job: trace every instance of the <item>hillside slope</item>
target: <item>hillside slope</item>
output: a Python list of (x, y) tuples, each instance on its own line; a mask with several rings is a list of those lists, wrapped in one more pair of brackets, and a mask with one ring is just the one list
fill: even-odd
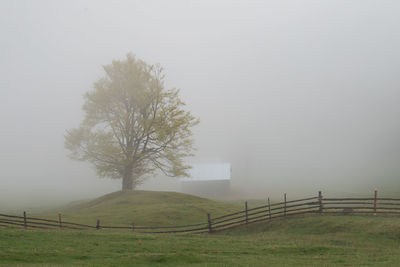
[[(73, 204), (60, 209), (64, 220), (94, 225), (97, 219), (101, 219), (101, 224), (106, 225), (129, 225), (133, 222), (137, 225), (147, 226), (174, 225), (179, 225), (193, 223), (206, 222), (208, 211), (213, 216), (217, 216), (236, 211), (241, 207), (231, 204), (223, 203), (182, 193), (170, 192), (144, 191), (117, 191), (87, 202), (77, 204)], [(40, 214), (36, 214), (37, 216), (55, 219), (58, 213), (54, 211)]]
[(308, 235), (312, 236), (321, 235), (351, 235), (375, 237), (392, 239), (400, 242), (400, 217), (396, 215), (379, 215), (375, 216), (371, 215), (324, 215), (310, 214), (308, 215), (300, 215), (286, 218), (282, 217), (270, 221), (266, 221), (252, 224), (244, 225), (220, 232), (221, 235), (248, 236), (264, 234), (269, 234), (284, 235), (288, 234), (295, 235)]

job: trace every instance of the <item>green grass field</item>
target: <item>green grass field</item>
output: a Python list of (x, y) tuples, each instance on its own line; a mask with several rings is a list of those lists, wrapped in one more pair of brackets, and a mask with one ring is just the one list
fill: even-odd
[[(282, 218), (271, 221), (248, 225), (212, 234), (175, 235), (171, 234), (139, 234), (135, 232), (103, 229), (99, 230), (27, 230), (9, 227), (0, 227), (0, 266), (15, 265), (57, 266), (61, 265), (70, 266), (216, 266), (344, 266), (398, 266), (400, 262), (400, 216), (358, 216), (308, 215), (305, 216)], [(135, 198), (143, 210), (147, 205), (149, 210), (158, 210), (157, 202), (161, 198), (169, 199), (159, 208), (171, 207), (173, 215), (176, 211), (172, 207), (179, 209), (186, 197), (192, 197), (182, 194), (167, 196), (162, 193), (150, 193), (142, 192), (142, 197), (122, 194), (107, 195), (103, 199), (82, 203), (77, 206), (66, 208), (64, 212), (76, 213), (75, 218), (85, 222), (93, 219), (95, 215), (121, 214), (119, 218), (131, 218), (125, 215), (126, 211), (95, 211), (100, 205), (104, 209), (105, 203), (114, 208), (121, 199)], [(231, 212), (225, 208), (235, 209), (235, 206), (193, 197), (195, 203), (189, 204), (195, 206), (197, 202), (201, 206), (192, 213), (202, 219), (204, 214), (203, 204), (207, 206), (215, 204), (214, 212)], [(159, 223), (177, 222), (177, 218), (159, 219)], [(181, 224), (188, 223), (191, 218), (185, 216)], [(143, 223), (149, 223), (150, 219), (143, 219)], [(167, 202), (177, 199), (175, 204)], [(114, 219), (113, 223), (124, 223)], [(89, 218), (85, 218), (84, 210)]]
[(358, 266), (398, 266), (400, 259), (400, 217), (347, 216), (315, 216), (294, 217), (240, 227), (233, 230), (212, 234), (188, 235), (161, 235), (139, 234), (127, 231), (95, 230), (86, 231), (60, 230), (26, 230), (10, 228), (0, 228), (0, 265), (16, 265), (31, 264), (41, 266), (45, 265), (130, 266), (134, 265), (153, 266), (279, 266), (341, 266), (345, 265)]

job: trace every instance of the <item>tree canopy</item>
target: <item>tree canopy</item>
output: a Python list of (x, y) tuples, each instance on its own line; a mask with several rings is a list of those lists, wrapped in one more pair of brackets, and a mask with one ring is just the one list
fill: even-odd
[(109, 65), (104, 66), (105, 76), (94, 83), (94, 89), (84, 94), (85, 101), (83, 107), (85, 115), (80, 127), (69, 130), (65, 136), (65, 147), (71, 151), (71, 158), (78, 160), (91, 162), (100, 177), (122, 178), (122, 190), (132, 190), (146, 178), (158, 169), (168, 176), (188, 176), (187, 170), (191, 167), (184, 163), (184, 157), (192, 156), (193, 142), (191, 128), (200, 122), (190, 112), (184, 110), (184, 104), (179, 97), (179, 89), (165, 89), (163, 69), (158, 65), (150, 65), (132, 55), (128, 54), (125, 60), (115, 60)]

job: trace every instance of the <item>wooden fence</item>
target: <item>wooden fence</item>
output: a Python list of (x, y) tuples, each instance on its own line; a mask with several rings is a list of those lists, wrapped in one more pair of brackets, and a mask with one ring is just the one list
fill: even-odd
[(13, 225), (28, 228), (50, 229), (54, 228), (83, 230), (86, 229), (123, 229), (145, 233), (202, 233), (206, 232), (210, 233), (221, 230), (252, 223), (271, 220), (282, 217), (304, 214), (342, 214), (346, 215), (355, 214), (400, 214), (400, 199), (394, 198), (378, 198), (376, 189), (373, 198), (324, 198), (320, 190), (317, 196), (301, 199), (288, 201), (285, 193), (284, 196), (284, 201), (277, 203), (271, 203), (268, 197), (266, 205), (250, 208), (245, 201), (244, 210), (221, 216), (212, 218), (210, 213), (207, 214), (207, 220), (202, 223), (174, 226), (137, 226), (133, 223), (128, 226), (112, 226), (102, 225), (99, 219), (95, 225), (89, 225), (63, 221), (60, 212), (58, 215), (58, 220), (53, 220), (30, 217), (24, 211), (23, 216), (0, 214), (0, 226)]

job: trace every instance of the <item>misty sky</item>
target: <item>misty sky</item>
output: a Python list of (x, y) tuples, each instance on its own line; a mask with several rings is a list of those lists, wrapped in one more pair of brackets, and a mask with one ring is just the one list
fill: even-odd
[[(1, 123), (0, 154), (0, 197), (54, 195), (84, 197), (119, 190), (121, 181), (99, 180), (89, 165), (70, 160), (64, 146), (65, 129), (77, 127), (82, 119), (83, 94), (92, 88), (93, 82), (103, 75), (102, 67), (115, 59), (123, 59), (129, 51), (149, 63), (160, 63), (165, 69), (167, 87), (179, 87), (187, 108), (202, 120), (195, 130), (197, 153), (196, 162), (232, 162), (234, 191), (266, 193), (306, 189), (314, 191), (320, 189), (352, 192), (356, 189), (369, 190), (400, 178), (400, 87), (400, 15), (400, 2), (396, 1), (181, 1), (50, 1), (1, 1), (0, 6), (0, 119)], [(144, 187), (165, 190), (179, 190), (179, 182), (161, 178), (149, 181)]]

